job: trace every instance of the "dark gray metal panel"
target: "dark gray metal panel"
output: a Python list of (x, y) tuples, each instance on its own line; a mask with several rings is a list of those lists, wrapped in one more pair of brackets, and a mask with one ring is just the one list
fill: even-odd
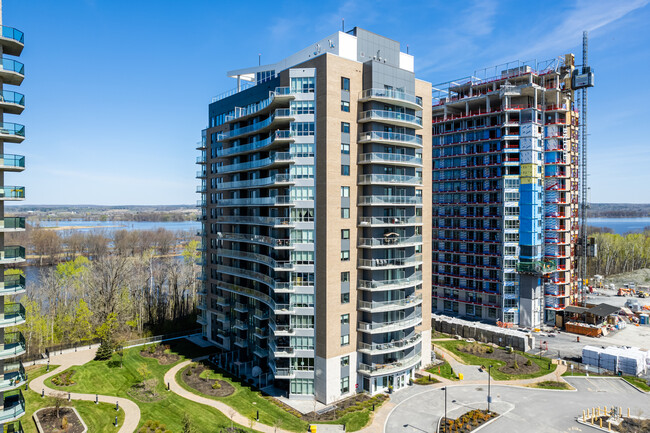
[(400, 44), (398, 42), (376, 34), (363, 29), (357, 28), (356, 32), (357, 40), (357, 61), (364, 62), (371, 59), (380, 59), (387, 64), (399, 67), (399, 62)]
[(243, 107), (249, 104), (268, 98), (269, 92), (280, 86), (280, 77), (278, 76), (273, 79), (237, 93), (214, 103), (209, 104), (209, 117), (213, 117), (230, 111), (235, 107)]

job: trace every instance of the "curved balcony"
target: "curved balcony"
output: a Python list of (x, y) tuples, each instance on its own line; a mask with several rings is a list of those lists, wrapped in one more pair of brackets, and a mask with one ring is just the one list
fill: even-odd
[(12, 332), (8, 333), (5, 333), (4, 340), (4, 347), (0, 351), (0, 359), (4, 360), (5, 359), (14, 358), (23, 355), (26, 351), (26, 345), (24, 337), (21, 332)]
[(260, 206), (294, 206), (295, 204), (293, 199), (289, 196), (285, 195), (280, 196), (266, 197), (241, 198), (235, 199), (223, 199), (218, 201), (216, 205), (218, 207), (231, 207)]
[(270, 168), (278, 165), (295, 163), (295, 156), (288, 152), (277, 152), (268, 157), (263, 159), (239, 163), (222, 166), (217, 166), (217, 173), (221, 174), (224, 173), (231, 173), (235, 172), (261, 168)]
[(4, 84), (16, 85), (20, 85), (24, 78), (24, 65), (20, 62), (8, 58), (2, 57), (0, 61), (0, 78)]
[(263, 140), (236, 146), (224, 149), (217, 149), (217, 157), (223, 157), (259, 151), (264, 150), (275, 145), (287, 144), (295, 140), (290, 130), (279, 130), (274, 132), (271, 136)]
[(279, 239), (266, 236), (258, 235), (234, 233), (217, 233), (217, 239), (220, 239), (239, 242), (242, 241), (266, 245), (277, 248), (293, 248), (293, 242), (289, 239)]
[(25, 230), (25, 217), (5, 217), (4, 219), (0, 219), (0, 232), (17, 232)]
[(358, 322), (358, 331), (372, 334), (379, 333), (383, 333), (397, 331), (417, 326), (422, 323), (422, 318), (420, 314), (416, 314), (415, 317), (389, 322), (374, 322), (370, 323), (366, 322)]
[[(295, 98), (295, 94), (291, 92), (290, 87), (277, 87), (274, 91), (270, 91), (268, 98), (255, 104), (249, 109), (243, 109), (239, 107), (235, 107), (235, 115), (226, 116), (225, 122), (229, 123), (239, 119), (240, 121), (246, 118), (259, 115), (264, 111), (272, 106), (275, 102), (287, 102)], [(217, 97), (213, 98), (213, 103), (235, 93), (227, 92)]]
[(375, 376), (383, 375), (403, 370), (406, 370), (413, 367), (421, 362), (421, 352), (419, 352), (408, 358), (404, 358), (396, 362), (385, 364), (373, 364), (371, 365), (360, 363), (357, 371), (362, 374), (366, 375)]
[(421, 334), (415, 334), (414, 336), (397, 341), (386, 343), (372, 343), (372, 344), (360, 342), (358, 345), (358, 350), (369, 355), (378, 355), (406, 349), (413, 347), (419, 343), (422, 339)]
[(290, 271), (294, 269), (295, 265), (289, 261), (277, 261), (267, 255), (260, 254), (243, 251), (228, 249), (218, 248), (217, 253), (219, 256), (247, 260), (266, 265), (273, 268), (276, 271)]
[(393, 175), (385, 174), (362, 174), (358, 176), (358, 185), (397, 185), (418, 186), (422, 186), (422, 177), (416, 176)]
[(278, 123), (283, 122), (285, 123), (294, 120), (295, 118), (288, 108), (281, 108), (275, 110), (268, 118), (260, 122), (221, 133), (217, 141), (221, 141), (225, 139), (229, 139), (240, 138), (248, 135), (261, 133), (271, 128), (276, 127)]
[(295, 226), (295, 221), (287, 217), (261, 217), (249, 216), (229, 215), (224, 216), (220, 216), (216, 218), (216, 222), (233, 224), (252, 225), (260, 225), (277, 227), (290, 228)]
[(423, 164), (422, 158), (413, 155), (409, 155), (394, 153), (376, 153), (368, 153), (360, 154), (358, 158), (358, 164), (369, 164), (374, 163), (406, 166), (421, 167)]
[(25, 248), (21, 246), (5, 246), (4, 250), (0, 251), (0, 264), (8, 264), (21, 263), (25, 261)]
[(358, 267), (361, 269), (375, 270), (380, 269), (394, 269), (398, 268), (411, 267), (422, 264), (422, 255), (415, 255), (413, 256), (404, 258), (366, 259), (358, 259)]
[(358, 306), (359, 310), (366, 311), (373, 313), (392, 311), (413, 307), (422, 304), (422, 294), (414, 294), (410, 296), (402, 299), (383, 301), (366, 301), (358, 300)]
[(358, 226), (363, 227), (383, 227), (406, 226), (422, 225), (423, 224), (421, 216), (402, 217), (364, 217), (359, 217)]
[(406, 278), (385, 280), (366, 280), (360, 279), (358, 282), (357, 288), (361, 290), (372, 291), (382, 291), (399, 289), (410, 288), (422, 284), (422, 272), (416, 272), (411, 276)]
[(12, 326), (16, 326), (25, 323), (26, 316), (25, 309), (23, 305), (19, 303), (8, 303), (4, 305), (4, 311), (0, 318), (0, 328), (4, 328)]
[(0, 139), (6, 142), (21, 143), (25, 138), (25, 129), (24, 125), (16, 124), (14, 123), (4, 122), (0, 124)]
[(27, 379), (27, 375), (25, 371), (24, 367), (21, 361), (11, 363), (3, 365), (3, 373), (0, 377), (0, 392), (3, 392), (18, 388), (22, 386), (26, 383)]
[(264, 303), (271, 308), (275, 308), (275, 302), (270, 296), (266, 294), (250, 288), (233, 284), (217, 281), (217, 288), (235, 294), (252, 298)]
[(249, 188), (255, 188), (280, 185), (288, 185), (296, 183), (290, 174), (277, 174), (272, 176), (257, 179), (253, 179), (237, 181), (224, 182), (217, 184), (217, 189), (222, 190), (242, 189)]
[(25, 292), (25, 276), (18, 274), (5, 274), (3, 282), (0, 282), (0, 296), (4, 296), (15, 295), (20, 294)]
[(358, 248), (391, 248), (398, 247), (400, 248), (418, 245), (422, 243), (422, 236), (420, 235), (406, 237), (392, 236), (389, 234), (382, 237), (359, 238), (358, 243)]
[(0, 170), (14, 172), (19, 172), (24, 171), (25, 167), (25, 157), (21, 155), (5, 154), (0, 154)]
[(358, 141), (359, 144), (372, 143), (377, 143), (397, 145), (407, 147), (422, 148), (422, 137), (415, 135), (391, 132), (375, 131), (367, 131), (359, 134)]
[(267, 285), (271, 287), (275, 286), (275, 280), (268, 275), (258, 272), (229, 266), (221, 265), (217, 265), (217, 272), (225, 273), (231, 275), (245, 278), (253, 280)]
[(422, 197), (415, 196), (381, 195), (372, 195), (370, 196), (359, 196), (358, 201), (358, 205), (363, 206), (381, 206), (404, 205), (422, 205)]
[(20, 114), (23, 112), (25, 105), (25, 98), (22, 94), (15, 92), (7, 90), (2, 90), (0, 93), (0, 107), (4, 113), (15, 114)]
[(2, 433), (24, 433), (23, 427), (20, 421), (12, 421), (14, 422), (4, 423), (4, 432)]
[(291, 368), (277, 368), (273, 369), (272, 367), (272, 370), (274, 374), (274, 378), (277, 379), (292, 379), (296, 377), (295, 370)]
[(414, 95), (402, 91), (391, 89), (372, 88), (361, 91), (359, 97), (360, 102), (376, 101), (394, 105), (401, 106), (415, 110), (422, 110), (422, 101)]
[(369, 110), (360, 113), (358, 121), (360, 123), (373, 122), (375, 121), (393, 125), (416, 129), (422, 129), (422, 118), (412, 115), (394, 111), (382, 110)]
[(19, 390), (15, 390), (4, 393), (4, 404), (2, 408), (0, 408), (0, 423), (5, 423), (17, 420), (25, 414), (25, 401), (21, 391)]
[(2, 30), (0, 38), (0, 43), (2, 46), (2, 52), (9, 55), (16, 56), (20, 56), (24, 47), (24, 33), (14, 28), (6, 26), (2, 26)]

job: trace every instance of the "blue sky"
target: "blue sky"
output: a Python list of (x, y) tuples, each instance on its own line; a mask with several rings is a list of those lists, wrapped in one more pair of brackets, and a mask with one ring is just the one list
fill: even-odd
[(164, 0), (4, 0), (3, 24), (24, 30), (26, 46), (21, 61), (25, 63), (26, 79), (18, 91), (25, 94), (27, 107), (20, 119), (7, 115), (5, 120), (26, 124), (28, 137), (24, 144), (7, 146), (7, 152), (27, 155), (27, 170), (20, 174), (7, 174), (5, 183), (27, 186), (28, 204), (190, 204), (196, 202), (196, 144), (207, 121), (207, 106), (212, 96), (235, 87), (235, 82), (225, 76), (225, 71), (257, 64), (259, 52), (263, 63), (274, 62), (340, 29), (344, 17), (347, 30), (356, 25), (399, 41), (415, 56), (416, 75), (435, 84), (471, 74), (474, 70), (516, 59), (546, 59), (572, 51), (580, 62), (582, 29), (590, 30), (590, 63), (595, 70), (597, 87), (589, 92), (590, 176), (592, 202), (650, 202), (650, 149), (647, 131), (647, 111), (640, 106), (650, 100), (648, 77), (650, 69), (650, 1), (546, 1), (535, 9), (520, 1), (419, 1), (402, 2), (373, 0), (303, 2)]

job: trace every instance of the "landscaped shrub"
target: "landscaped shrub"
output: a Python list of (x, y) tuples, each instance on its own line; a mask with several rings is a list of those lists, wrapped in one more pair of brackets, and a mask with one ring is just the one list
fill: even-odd
[(529, 359), (528, 358), (525, 364), (527, 366), (532, 366), (532, 361)]
[(112, 357), (113, 349), (112, 345), (108, 342), (106, 341), (102, 341), (99, 348), (98, 348), (96, 353), (95, 360), (107, 360), (111, 358)]
[(221, 389), (221, 385), (217, 379), (212, 386), (213, 389)]

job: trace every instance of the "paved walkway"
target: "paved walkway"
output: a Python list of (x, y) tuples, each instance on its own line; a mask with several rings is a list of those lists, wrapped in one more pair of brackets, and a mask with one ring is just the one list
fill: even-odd
[[(39, 394), (44, 390), (47, 396), (65, 395), (65, 392), (51, 389), (45, 386), (45, 380), (75, 365), (83, 365), (95, 358), (96, 349), (50, 356), (51, 364), (60, 366), (52, 371), (51, 371), (32, 380), (29, 384), (31, 389)], [(123, 424), (117, 433), (135, 433), (141, 417), (140, 410), (137, 404), (130, 400), (124, 398), (112, 396), (99, 395), (98, 402), (114, 404), (119, 401), (119, 406), (124, 410), (125, 418)], [(97, 395), (91, 394), (71, 393), (70, 397), (72, 400), (95, 401)]]
[[(232, 420), (236, 423), (246, 427), (250, 426), (250, 419), (243, 415), (237, 412), (232, 408), (223, 402), (201, 396), (188, 391), (179, 385), (176, 381), (176, 374), (181, 370), (191, 363), (207, 357), (204, 357), (182, 362), (173, 367), (165, 374), (164, 383), (169, 384), (170, 391), (188, 400), (211, 407), (216, 409)], [(265, 433), (293, 433), (279, 428), (277, 430), (273, 427), (257, 422), (253, 422), (252, 428), (257, 431)]]

